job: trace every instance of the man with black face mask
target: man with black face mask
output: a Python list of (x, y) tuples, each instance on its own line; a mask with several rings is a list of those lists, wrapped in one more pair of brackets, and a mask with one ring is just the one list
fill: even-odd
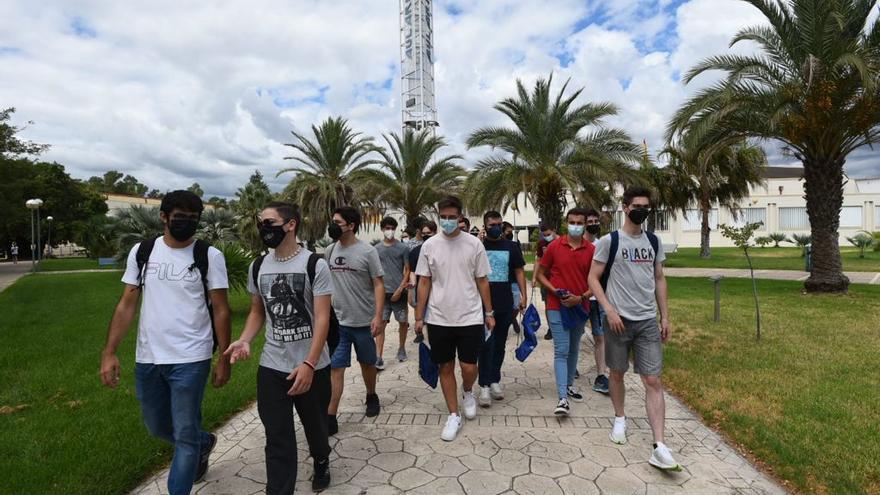
[[(624, 410), (624, 375), (629, 366), (628, 357), (632, 350), (635, 372), (639, 374), (645, 387), (647, 416), (653, 433), (654, 449), (649, 461), (651, 465), (664, 470), (681, 470), (664, 442), (665, 404), (661, 378), (663, 350), (662, 344), (668, 340), (671, 331), (667, 298), (667, 287), (662, 264), (665, 259), (662, 244), (654, 233), (643, 231), (641, 226), (649, 214), (651, 205), (651, 191), (640, 187), (630, 187), (623, 194), (624, 225), (621, 229), (606, 236), (598, 241), (589, 277), (589, 287), (606, 313), (606, 360), (611, 371), (610, 392), (616, 418), (609, 439), (616, 444), (626, 444), (626, 420)], [(658, 325), (658, 308), (661, 320)]]
[[(594, 391), (605, 394), (609, 394), (609, 386), (606, 374), (605, 341), (603, 322), (605, 314), (594, 295), (591, 295), (589, 302), (589, 318), (594, 344), (594, 354), (597, 372), (597, 376), (592, 387)], [(586, 232), (585, 237), (591, 243), (595, 244), (601, 231), (600, 216), (596, 210), (592, 209), (587, 212)]]
[[(212, 327), (221, 353), (226, 350), (230, 339), (230, 311), (227, 296), (228, 281), (224, 257), (220, 251), (194, 239), (203, 207), (202, 200), (192, 192), (180, 190), (165, 194), (160, 207), (160, 217), (165, 226), (163, 236), (136, 244), (130, 251), (122, 280), (125, 287), (110, 323), (106, 345), (101, 357), (100, 379), (109, 388), (116, 388), (120, 380), (120, 366), (116, 351), (135, 316), (138, 300), (142, 294), (135, 362), (135, 387), (145, 424), (152, 435), (175, 445), (168, 481), (168, 491), (174, 495), (189, 494), (194, 483), (204, 477), (208, 467), (209, 456), (217, 441), (216, 436), (203, 430), (201, 423), (201, 402), (211, 369), (213, 340)], [(215, 365), (212, 381), (214, 388), (222, 387), (230, 378), (229, 358), (220, 354)]]

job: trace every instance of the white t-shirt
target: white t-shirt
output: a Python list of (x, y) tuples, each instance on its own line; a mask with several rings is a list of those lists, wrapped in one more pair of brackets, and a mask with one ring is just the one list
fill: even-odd
[[(213, 342), (211, 323), (199, 270), (194, 267), (194, 243), (183, 249), (174, 249), (167, 246), (160, 236), (155, 243), (146, 267), (136, 349), (136, 362), (154, 364), (176, 364), (202, 361), (211, 358)], [(212, 247), (208, 250), (208, 290), (229, 288), (224, 257), (220, 251)], [(136, 256), (140, 244), (136, 244), (129, 254), (122, 282), (136, 286), (140, 284)]]
[(480, 325), (484, 323), (483, 305), (475, 279), (489, 276), (490, 270), (488, 258), (482, 242), (476, 237), (468, 234), (460, 233), (453, 238), (440, 234), (433, 236), (421, 246), (416, 274), (420, 276), (431, 278), (431, 288), (425, 322), (435, 325), (459, 327), (463, 326)]

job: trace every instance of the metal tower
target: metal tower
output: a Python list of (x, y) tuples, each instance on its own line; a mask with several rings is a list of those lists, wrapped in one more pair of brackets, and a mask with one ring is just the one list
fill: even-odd
[(438, 127), (434, 88), (433, 27), (432, 0), (400, 0), (401, 79), (402, 124), (404, 129), (409, 128), (418, 130)]

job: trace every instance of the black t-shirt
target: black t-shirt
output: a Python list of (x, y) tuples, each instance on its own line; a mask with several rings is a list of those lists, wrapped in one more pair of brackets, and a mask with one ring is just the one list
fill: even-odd
[[(408, 260), (412, 273), (416, 273), (416, 270), (421, 249), (422, 245), (419, 244), (415, 246), (410, 248), (408, 255)], [(420, 276), (416, 275), (416, 284), (413, 290), (414, 297), (418, 298), (417, 297), (417, 291), (418, 283)]]
[(516, 284), (516, 269), (525, 267), (525, 262), (521, 250), (517, 244), (504, 238), (497, 240), (486, 239), (484, 243), (490, 266), (489, 283), (493, 309), (497, 311), (512, 311), (513, 305), (512, 284)]

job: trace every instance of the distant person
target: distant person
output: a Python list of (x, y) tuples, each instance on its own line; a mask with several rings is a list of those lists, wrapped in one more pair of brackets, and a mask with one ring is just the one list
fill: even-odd
[[(589, 318), (594, 344), (594, 355), (597, 373), (593, 386), (594, 391), (607, 395), (609, 392), (609, 385), (605, 355), (605, 340), (603, 322), (606, 314), (592, 293), (589, 300)], [(596, 210), (592, 209), (587, 212), (586, 232), (585, 237), (591, 243), (595, 244), (601, 231), (600, 216)]]
[(138, 299), (142, 294), (135, 360), (135, 386), (145, 425), (151, 434), (173, 445), (174, 449), (167, 485), (170, 495), (189, 494), (194, 483), (202, 479), (207, 471), (210, 454), (218, 437), (203, 430), (201, 403), (211, 369), (213, 340), (212, 321), (220, 353), (214, 368), (212, 382), (215, 388), (222, 387), (230, 377), (229, 358), (222, 355), (230, 341), (230, 311), (227, 296), (228, 281), (224, 257), (220, 251), (194, 238), (204, 206), (200, 198), (191, 192), (179, 190), (165, 194), (160, 207), (160, 217), (164, 225), (164, 235), (135, 245), (130, 251), (122, 281), (125, 286), (110, 323), (106, 345), (102, 353), (100, 375), (104, 385), (116, 389), (120, 379), (120, 363), (115, 353), (136, 315)]
[(17, 264), (18, 262), (19, 248), (16, 242), (12, 242), (10, 252), (11, 252), (11, 256), (14, 264)]
[(461, 231), (466, 234), (471, 233), (471, 226), (470, 221), (465, 215), (461, 215), (458, 221), (458, 226)]
[[(519, 284), (515, 283), (511, 283), (513, 298), (513, 305), (514, 317), (511, 319), (515, 334), (520, 334), (520, 329), (518, 320), (516, 317), (517, 313), (523, 311), (525, 307), (520, 308), (523, 298), (522, 294), (525, 289), (521, 290)], [(505, 221), (502, 223), (503, 237), (507, 240), (513, 242), (520, 251), (520, 255), (522, 258), (521, 243), (516, 239), (515, 232), (515, 227), (509, 222)], [(496, 304), (495, 308), (499, 308)]]
[[(409, 288), (411, 289), (410, 293), (410, 297), (412, 301), (411, 305), (414, 309), (416, 306), (416, 301), (418, 282), (420, 278), (416, 273), (416, 270), (421, 250), (421, 244), (437, 234), (437, 224), (433, 221), (424, 221), (422, 225), (419, 236), (420, 244), (415, 246), (410, 249), (408, 260), (411, 268)], [(416, 336), (413, 343), (421, 343), (424, 339), (423, 333), (420, 329), (416, 328)]]
[[(532, 283), (533, 287), (538, 284), (540, 296), (545, 303), (545, 322), (549, 322), (549, 312), (546, 307), (547, 295), (548, 291), (537, 279), (537, 268), (539, 265), (547, 246), (557, 238), (556, 229), (552, 224), (542, 223), (539, 227), (540, 237), (536, 249), (536, 261), (533, 268)], [(548, 329), (544, 337), (545, 340), (552, 340), (552, 332), (548, 323)]]
[(462, 213), (462, 202), (456, 197), (448, 197), (438, 202), (439, 224), (443, 232), (423, 244), (415, 272), (420, 276), (416, 314), (416, 329), (420, 332), (427, 321), (432, 360), (439, 365), (440, 384), (450, 414), (441, 433), (441, 440), (453, 441), (463, 424), (459, 412), (459, 395), (455, 374), (455, 357), (459, 360), (462, 378), (462, 405), (465, 417), (472, 419), (476, 418), (477, 408), (473, 387), (478, 372), (477, 365), (479, 352), (485, 338), (485, 329), (491, 332), (495, 325), (488, 278), (490, 271), (488, 258), (481, 242), (460, 229), (458, 223)]
[(259, 416), (266, 433), (265, 455), (268, 494), (293, 494), (297, 481), (298, 454), (293, 412), (295, 408), (308, 444), (314, 467), (312, 489), (319, 492), (330, 485), (329, 462), (330, 449), (326, 407), (331, 394), (330, 361), (327, 344), (331, 306), (332, 282), (328, 265), (322, 257), (298, 245), (296, 237), (301, 223), (301, 213), (298, 207), (285, 202), (270, 202), (260, 214), (260, 236), (265, 246), (273, 251), (252, 263), (248, 271), (248, 290), (251, 295), (251, 306), (242, 334), (226, 351), (232, 363), (250, 357), (250, 344), (265, 325), (265, 342), (262, 348), (257, 376), (257, 403)]
[[(645, 387), (647, 416), (653, 433), (654, 448), (648, 463), (662, 470), (681, 470), (664, 441), (665, 415), (664, 393), (661, 380), (663, 348), (671, 333), (667, 296), (667, 285), (663, 270), (664, 253), (662, 243), (654, 233), (644, 231), (641, 226), (649, 215), (651, 206), (650, 191), (641, 187), (630, 187), (623, 194), (624, 225), (621, 229), (603, 237), (598, 241), (589, 279), (589, 284), (599, 303), (605, 309), (606, 359), (611, 372), (610, 393), (615, 415), (610, 441), (619, 444), (626, 443), (625, 393), (624, 376), (629, 366), (629, 353), (633, 354), (635, 372), (639, 374)], [(660, 320), (658, 325), (658, 308)]]
[(398, 323), (399, 343), (396, 357), (399, 362), (403, 362), (407, 360), (405, 347), (408, 328), (407, 286), (410, 273), (410, 267), (408, 259), (409, 249), (405, 244), (394, 237), (399, 223), (393, 217), (385, 217), (380, 222), (380, 228), (383, 233), (383, 241), (375, 246), (382, 266), (384, 275), (385, 299), (382, 317), (383, 321), (382, 329), (375, 339), (378, 353), (377, 367), (380, 371), (384, 368), (383, 353), (385, 338), (385, 331), (392, 315)]

